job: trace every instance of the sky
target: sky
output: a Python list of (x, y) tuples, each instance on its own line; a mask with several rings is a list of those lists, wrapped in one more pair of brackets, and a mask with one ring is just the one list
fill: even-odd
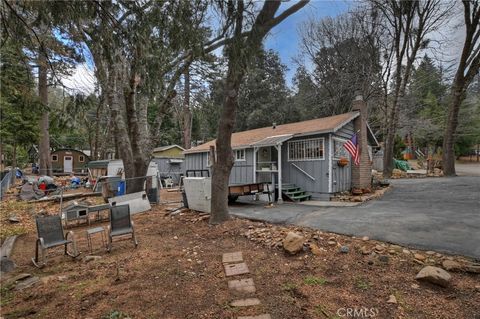
[[(265, 48), (274, 50), (279, 53), (282, 63), (287, 66), (288, 70), (286, 76), (287, 85), (292, 86), (292, 79), (298, 66), (293, 59), (299, 56), (300, 52), (300, 38), (298, 32), (299, 26), (304, 22), (312, 18), (319, 20), (320, 19), (327, 16), (334, 17), (346, 12), (356, 2), (351, 0), (313, 0), (299, 11), (288, 17), (280, 24), (273, 28), (265, 41)], [(459, 57), (464, 38), (464, 29), (454, 27), (462, 21), (460, 15), (458, 19), (453, 19), (440, 30), (431, 36), (436, 39), (450, 38), (449, 42), (443, 44), (442, 50), (431, 50), (428, 55), (434, 55), (446, 65), (452, 65), (452, 61)], [(95, 78), (93, 68), (91, 63), (83, 63), (78, 65), (73, 74), (62, 81), (65, 86), (72, 92), (79, 91), (87, 94), (93, 93), (95, 84)], [(282, 2), (279, 12), (280, 12), (297, 2), (295, 1)]]
[[(265, 42), (265, 48), (274, 50), (279, 53), (282, 63), (286, 65), (289, 69), (286, 74), (287, 85), (291, 86), (292, 78), (296, 70), (297, 66), (293, 60), (300, 52), (300, 39), (298, 33), (298, 29), (301, 24), (311, 18), (318, 19), (329, 16), (334, 17), (347, 11), (351, 2), (341, 0), (333, 1), (313, 0), (303, 8), (289, 17), (273, 29)], [(289, 4), (281, 6), (281, 10), (289, 6)]]

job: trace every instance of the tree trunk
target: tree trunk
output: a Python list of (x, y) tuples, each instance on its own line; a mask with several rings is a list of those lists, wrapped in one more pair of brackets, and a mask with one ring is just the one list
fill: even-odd
[(184, 75), (184, 87), (185, 89), (184, 93), (183, 114), (183, 133), (184, 149), (191, 149), (192, 120), (192, 113), (190, 107), (190, 77), (189, 68), (186, 68)]
[(216, 154), (212, 148), (210, 152), (210, 158), (212, 162), (212, 183), (211, 187), (212, 191), (210, 224), (218, 224), (229, 219), (228, 202), (228, 187), (231, 168), (233, 167), (234, 161), (231, 145), (231, 137), (235, 123), (235, 118), (238, 101), (238, 93), (241, 82), (244, 73), (235, 69), (235, 65), (240, 63), (234, 59), (230, 59), (229, 66), (229, 71), (226, 81), (226, 87), (222, 113), (219, 124), (216, 145)]
[(455, 142), (455, 134), (458, 123), (458, 117), (461, 104), (464, 98), (464, 93), (463, 89), (464, 85), (464, 82), (462, 78), (456, 79), (452, 91), (452, 100), (449, 106), (448, 115), (444, 137), (443, 143), (443, 147), (442, 162), (443, 172), (445, 176), (456, 176), (455, 165), (455, 152), (454, 148)]
[(40, 101), (45, 109), (42, 113), (42, 116), (39, 123), (40, 129), (39, 152), (39, 160), (40, 174), (43, 175), (53, 176), (51, 163), (50, 152), (49, 125), (48, 99), (47, 72), (47, 61), (45, 55), (41, 52), (39, 52), (38, 65), (39, 63), (38, 88)]
[(235, 119), (238, 102), (238, 96), (239, 88), (249, 63), (258, 52), (265, 36), (271, 29), (293, 13), (299, 10), (309, 2), (307, 1), (300, 1), (290, 7), (277, 17), (274, 16), (280, 5), (279, 1), (265, 1), (261, 10), (256, 18), (249, 35), (246, 39), (243, 38), (242, 33), (244, 27), (243, 23), (244, 5), (243, 1), (237, 1), (237, 13), (232, 17), (235, 21), (235, 25), (233, 39), (226, 49), (228, 57), (228, 70), (226, 80), (222, 114), (220, 118), (216, 142), (216, 155), (211, 148), (211, 158), (213, 162), (212, 168), (211, 205), (210, 224), (217, 224), (229, 219), (228, 204), (228, 185), (231, 169), (234, 163), (233, 153), (231, 146), (231, 137), (235, 123)]
[(100, 95), (99, 99), (100, 99), (96, 109), (96, 117), (94, 138), (93, 149), (91, 149), (91, 159), (94, 160), (98, 160), (99, 145), (100, 125), (100, 113), (103, 108), (104, 100), (104, 96), (103, 91)]

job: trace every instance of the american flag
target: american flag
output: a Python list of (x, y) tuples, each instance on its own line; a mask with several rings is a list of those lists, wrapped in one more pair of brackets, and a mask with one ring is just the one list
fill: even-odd
[(352, 138), (345, 143), (343, 145), (347, 151), (351, 154), (352, 158), (353, 158), (354, 164), (358, 166), (360, 162), (360, 150), (358, 144), (357, 138), (357, 134), (353, 134)]

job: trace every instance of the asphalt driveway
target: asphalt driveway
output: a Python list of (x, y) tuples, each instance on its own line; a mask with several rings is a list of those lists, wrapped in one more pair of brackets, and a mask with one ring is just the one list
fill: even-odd
[(299, 225), (336, 233), (357, 236), (367, 236), (373, 239), (399, 244), (413, 248), (438, 251), (468, 256), (480, 259), (480, 177), (474, 176), (460, 176), (451, 178), (429, 178), (392, 180), (392, 189), (380, 199), (368, 202), (356, 207), (318, 207), (295, 204), (289, 204), (277, 205), (273, 208), (265, 208), (261, 205), (241, 204), (230, 207), (232, 213), (237, 216), (274, 223)]

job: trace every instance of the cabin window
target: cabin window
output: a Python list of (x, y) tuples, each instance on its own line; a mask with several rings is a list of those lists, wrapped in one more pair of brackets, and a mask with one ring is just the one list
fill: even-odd
[(347, 141), (342, 139), (337, 138), (333, 138), (333, 158), (335, 159), (346, 158), (348, 159), (349, 158), (349, 154), (343, 145)]
[(311, 139), (308, 139), (292, 141), (288, 142), (288, 161), (299, 161), (320, 160), (324, 160), (324, 138), (315, 138)]
[(57, 162), (58, 160), (58, 155), (52, 155), (51, 158), (53, 162)]
[(79, 155), (79, 162), (84, 162), (85, 160), (85, 159), (84, 155)]
[(235, 150), (235, 160), (238, 161), (244, 161), (246, 160), (245, 155), (245, 149), (237, 149), (239, 150)]

